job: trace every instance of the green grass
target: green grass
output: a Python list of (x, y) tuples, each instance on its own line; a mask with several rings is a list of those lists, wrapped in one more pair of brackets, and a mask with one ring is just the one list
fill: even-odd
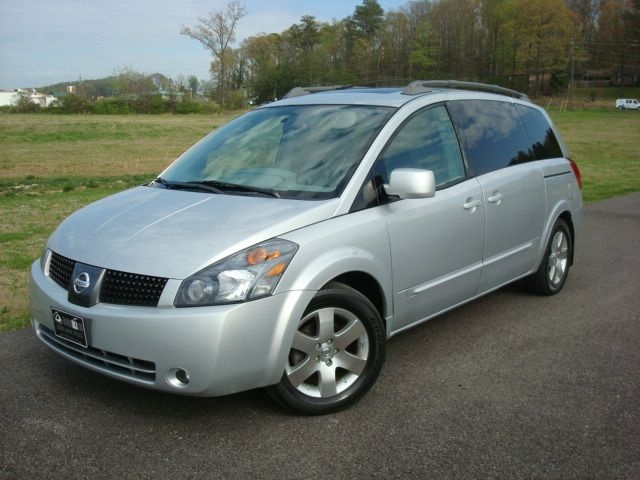
[(37, 114), (15, 115), (3, 114), (0, 118), (0, 178), (57, 177), (75, 176), (96, 177), (108, 176), (120, 173), (137, 174), (160, 171), (198, 139), (230, 119), (232, 115), (121, 115), (55, 115)]
[[(28, 306), (28, 280), (30, 264), (40, 256), (48, 236), (65, 217), (82, 206), (116, 192), (150, 180), (188, 147), (212, 129), (228, 121), (233, 115), (152, 116), (28, 115), (0, 115), (0, 331), (23, 327), (29, 323)], [(564, 111), (552, 108), (550, 112), (582, 173), (584, 181), (583, 195), (586, 201), (593, 201), (640, 190), (640, 155), (638, 151), (640, 128), (640, 112), (619, 112), (612, 109)]]
[(571, 156), (581, 170), (583, 181), (583, 196), (586, 202), (590, 202), (624, 194), (640, 191), (640, 111), (618, 111), (613, 109), (603, 110), (590, 110), (560, 111), (551, 109), (550, 113), (568, 148)]

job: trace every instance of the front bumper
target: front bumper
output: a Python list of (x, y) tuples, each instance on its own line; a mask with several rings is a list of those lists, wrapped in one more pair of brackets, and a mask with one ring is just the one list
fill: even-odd
[[(74, 362), (111, 377), (158, 390), (197, 396), (217, 396), (274, 384), (280, 380), (298, 322), (315, 291), (292, 291), (241, 304), (219, 306), (186, 308), (161, 307), (155, 308), (99, 304), (86, 308), (69, 303), (66, 291), (43, 274), (39, 260), (31, 267), (30, 306), (33, 327), (38, 338), (51, 349)], [(58, 338), (53, 333), (52, 308), (87, 319), (88, 343), (87, 349)], [(181, 370), (188, 373), (189, 383), (181, 382), (175, 375)]]

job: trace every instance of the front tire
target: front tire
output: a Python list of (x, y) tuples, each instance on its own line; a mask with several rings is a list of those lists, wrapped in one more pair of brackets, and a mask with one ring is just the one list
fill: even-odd
[(543, 259), (537, 271), (529, 279), (530, 286), (535, 293), (547, 296), (553, 295), (559, 292), (563, 287), (568, 275), (572, 256), (573, 242), (569, 228), (567, 224), (564, 220), (559, 218), (554, 225), (545, 252)]
[(377, 310), (365, 296), (344, 284), (332, 282), (312, 299), (297, 327), (281, 381), (266, 390), (276, 401), (286, 408), (302, 413), (316, 415), (338, 411), (352, 404), (362, 397), (373, 385), (384, 363), (386, 335), (384, 324)]

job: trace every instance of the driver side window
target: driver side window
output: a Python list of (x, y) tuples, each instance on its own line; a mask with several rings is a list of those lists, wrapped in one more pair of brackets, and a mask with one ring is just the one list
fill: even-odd
[(438, 106), (417, 113), (401, 126), (378, 160), (379, 164), (376, 169), (376, 173), (382, 176), (384, 183), (388, 183), (391, 171), (400, 168), (416, 168), (430, 170), (434, 172), (437, 188), (465, 177), (463, 159), (454, 129), (444, 106)]

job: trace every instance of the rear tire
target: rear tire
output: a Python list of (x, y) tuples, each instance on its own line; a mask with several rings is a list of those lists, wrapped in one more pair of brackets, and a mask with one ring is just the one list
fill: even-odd
[(372, 386), (377, 378), (385, 359), (386, 332), (380, 315), (372, 303), (361, 293), (341, 283), (332, 282), (323, 290), (319, 291), (311, 301), (298, 325), (281, 381), (267, 390), (270, 396), (285, 408), (301, 413), (315, 415), (330, 413), (343, 409), (360, 399)]
[(572, 255), (573, 243), (570, 231), (566, 222), (559, 218), (555, 223), (550, 236), (544, 255), (543, 259), (537, 271), (528, 278), (530, 288), (536, 293), (541, 295), (548, 296), (556, 294), (561, 290), (565, 283), (569, 272)]

